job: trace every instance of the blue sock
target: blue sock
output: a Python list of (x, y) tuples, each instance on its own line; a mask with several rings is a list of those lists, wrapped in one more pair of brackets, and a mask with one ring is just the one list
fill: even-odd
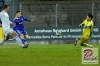
[(26, 40), (27, 39), (21, 38), (22, 43), (25, 44)]

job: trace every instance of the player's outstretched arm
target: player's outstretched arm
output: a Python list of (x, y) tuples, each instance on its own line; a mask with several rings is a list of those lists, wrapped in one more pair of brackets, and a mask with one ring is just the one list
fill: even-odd
[(81, 27), (84, 25), (84, 22), (83, 22), (78, 26)]
[(81, 27), (84, 25), (84, 24), (86, 20), (86, 19), (78, 26)]
[(31, 20), (23, 16), (20, 16), (24, 19), (23, 20), (30, 22), (31, 22)]

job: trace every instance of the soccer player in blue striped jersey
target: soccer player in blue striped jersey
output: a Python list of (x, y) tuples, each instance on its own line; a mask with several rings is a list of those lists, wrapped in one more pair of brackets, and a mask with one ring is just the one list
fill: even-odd
[(25, 28), (23, 24), (25, 22), (23, 21), (31, 22), (35, 19), (28, 20), (30, 19), (25, 18), (23, 15), (22, 16), (20, 11), (16, 11), (16, 15), (13, 21), (14, 27), (13, 25), (13, 30), (16, 31), (16, 32), (21, 39), (23, 43), (24, 44), (25, 44), (27, 39), (28, 39), (28, 35)]

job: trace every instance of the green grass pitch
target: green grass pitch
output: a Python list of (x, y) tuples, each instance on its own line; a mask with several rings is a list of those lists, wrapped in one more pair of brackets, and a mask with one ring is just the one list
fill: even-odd
[[(4, 45), (0, 45), (0, 66), (100, 66), (100, 54), (99, 55), (99, 64), (91, 64), (85, 65), (85, 64), (83, 65), (81, 61), (81, 48), (83, 48), (79, 46), (75, 46), (72, 44), (48, 44), (50, 45), (45, 44), (39, 45), (41, 44), (30, 44), (28, 48), (27, 49), (23, 49), (18, 46), (20, 45), (14, 44), (15, 45), (9, 44), (10, 45), (5, 44)], [(99, 51), (99, 54), (100, 52), (100, 45), (98, 44), (94, 44), (95, 47), (98, 47)]]

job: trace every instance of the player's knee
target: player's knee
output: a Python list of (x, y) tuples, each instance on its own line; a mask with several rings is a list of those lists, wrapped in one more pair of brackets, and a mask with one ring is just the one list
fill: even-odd
[(89, 38), (87, 36), (83, 36), (82, 38), (83, 40), (87, 40)]
[(28, 39), (28, 35), (25, 35), (25, 39), (27, 40)]
[(11, 35), (14, 36), (18, 36), (16, 32), (14, 30)]
[(22, 34), (21, 33), (20, 38), (24, 38), (24, 35)]
[(28, 37), (24, 38), (27, 40), (28, 40)]

